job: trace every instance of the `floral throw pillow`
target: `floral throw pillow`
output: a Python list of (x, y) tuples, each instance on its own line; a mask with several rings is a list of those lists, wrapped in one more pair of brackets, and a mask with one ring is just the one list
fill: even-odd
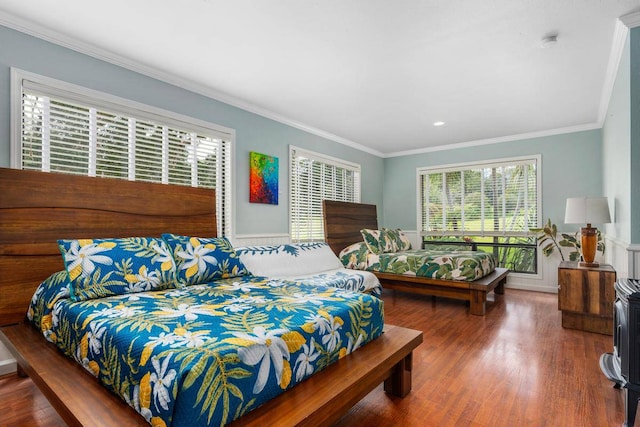
[(399, 229), (391, 229), (383, 228), (383, 234), (386, 240), (391, 242), (386, 244), (393, 247), (393, 252), (404, 251), (410, 250), (412, 246), (410, 241), (408, 237)]
[(165, 242), (160, 238), (130, 237), (129, 238), (62, 240), (57, 241), (64, 261), (70, 284), (70, 293), (72, 301), (80, 301), (90, 299), (175, 287), (175, 264)]
[(344, 267), (350, 269), (365, 270), (367, 266), (367, 254), (370, 252), (367, 246), (364, 242), (357, 242), (345, 248), (340, 252), (339, 257)]
[(399, 250), (402, 251), (407, 251), (412, 249), (412, 244), (409, 238), (399, 229), (397, 229), (398, 232), (400, 237)]
[(381, 253), (394, 253), (399, 251), (398, 240), (399, 242), (399, 236), (396, 230), (392, 230), (384, 228), (381, 231), (379, 240), (380, 244)]
[(367, 229), (361, 229), (360, 232), (363, 238), (364, 242), (371, 253), (378, 254), (382, 253), (380, 242), (381, 230)]
[(163, 238), (167, 243), (175, 261), (178, 282), (184, 285), (191, 285), (205, 283), (218, 279), (241, 276), (249, 274), (245, 266), (229, 241), (225, 237), (215, 238), (205, 238), (185, 236), (179, 236), (171, 234), (162, 234)]

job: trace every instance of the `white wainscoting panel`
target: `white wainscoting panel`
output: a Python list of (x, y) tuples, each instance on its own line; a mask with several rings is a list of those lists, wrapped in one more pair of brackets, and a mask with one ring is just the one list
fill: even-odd
[(16, 361), (6, 347), (0, 342), (0, 376), (12, 373), (16, 371)]
[(627, 247), (628, 257), (627, 255), (628, 263), (628, 271), (626, 276), (619, 275), (618, 277), (627, 277), (636, 279), (640, 279), (640, 244), (631, 244)]
[(629, 277), (631, 264), (630, 257), (631, 252), (628, 252), (629, 244), (618, 239), (609, 237), (605, 235), (604, 238), (606, 249), (604, 259), (602, 262), (612, 265), (616, 272), (617, 278), (624, 278)]

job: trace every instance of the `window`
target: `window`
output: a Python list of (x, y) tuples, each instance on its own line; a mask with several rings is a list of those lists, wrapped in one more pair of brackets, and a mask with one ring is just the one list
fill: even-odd
[(324, 232), (322, 208), (322, 200), (326, 199), (350, 202), (360, 202), (360, 165), (344, 161), (313, 152), (290, 146), (290, 228), (291, 238), (293, 242), (308, 241), (324, 241)]
[(36, 170), (172, 184), (217, 189), (218, 235), (231, 235), (231, 209), (230, 176), (232, 131), (216, 127), (208, 123), (51, 79), (13, 70), (14, 83), (19, 120), (16, 126), (19, 131), (14, 133), (13, 151), (14, 167)]
[(537, 254), (534, 237), (529, 235), (529, 228), (539, 227), (540, 197), (539, 156), (433, 168), (418, 169), (418, 222), (426, 245), (444, 243), (448, 240), (473, 241), (479, 249), (495, 252), (500, 265), (517, 272), (535, 273), (537, 269)]

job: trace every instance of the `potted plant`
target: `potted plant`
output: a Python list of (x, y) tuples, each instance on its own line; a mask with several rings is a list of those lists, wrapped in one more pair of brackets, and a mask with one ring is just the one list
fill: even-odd
[[(560, 254), (562, 261), (566, 261), (562, 251), (562, 247), (572, 248), (568, 254), (570, 261), (579, 261), (581, 256), (581, 245), (579, 237), (580, 230), (572, 235), (565, 233), (561, 233), (562, 240), (558, 240), (557, 233), (557, 228), (555, 224), (552, 224), (550, 218), (542, 228), (532, 228), (531, 231), (537, 234), (538, 245), (541, 247), (543, 254), (547, 257), (551, 255), (556, 249)], [(605, 244), (599, 229), (597, 232), (597, 251), (604, 255), (605, 251)]]

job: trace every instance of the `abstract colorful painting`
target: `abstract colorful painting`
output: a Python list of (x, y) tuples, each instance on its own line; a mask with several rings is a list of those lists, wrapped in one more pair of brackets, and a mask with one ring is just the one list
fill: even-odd
[(255, 152), (250, 152), (250, 202), (255, 203), (278, 204), (278, 175), (279, 173), (278, 158)]

